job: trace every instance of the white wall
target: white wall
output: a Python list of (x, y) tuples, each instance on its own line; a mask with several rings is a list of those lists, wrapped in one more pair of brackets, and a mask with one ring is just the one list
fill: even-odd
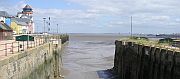
[(0, 21), (4, 21), (5, 23), (5, 17), (0, 17)]

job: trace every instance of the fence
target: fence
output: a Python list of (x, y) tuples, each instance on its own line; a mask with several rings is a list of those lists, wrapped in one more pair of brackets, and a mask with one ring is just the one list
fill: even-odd
[(34, 36), (37, 38), (33, 41), (17, 41), (9, 43), (0, 44), (0, 56), (8, 56), (8, 54), (13, 54), (17, 52), (24, 51), (27, 49), (39, 46), (52, 41), (50, 40), (53, 39), (61, 39), (62, 41), (62, 45), (65, 41), (69, 40), (69, 39), (68, 35), (54, 35), (52, 36)]
[(5, 57), (6, 56), (9, 54), (14, 54), (16, 52), (24, 51), (24, 50), (34, 47), (41, 45), (45, 43), (44, 40), (45, 39), (37, 39), (34, 41), (27, 41), (17, 42), (17, 41), (10, 43), (0, 44), (0, 55), (2, 56), (4, 52)]

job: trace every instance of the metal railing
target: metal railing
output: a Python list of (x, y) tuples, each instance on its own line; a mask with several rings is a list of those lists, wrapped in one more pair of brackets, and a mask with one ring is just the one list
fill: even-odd
[(42, 45), (46, 43), (52, 42), (51, 39), (61, 39), (62, 41), (61, 42), (63, 43), (68, 40), (69, 40), (69, 36), (67, 35), (53, 35), (49, 36), (45, 36), (47, 37), (41, 36), (33, 36), (37, 39), (34, 39), (34, 41), (16, 41), (9, 43), (0, 44), (0, 56), (8, 56), (9, 54), (13, 54), (17, 52), (24, 51), (30, 48), (34, 48), (38, 46)]
[(24, 51), (27, 49), (39, 46), (46, 43), (44, 39), (38, 38), (38, 39), (33, 40), (35, 41), (17, 41), (10, 43), (8, 43), (0, 44), (0, 56), (2, 56), (3, 54), (1, 53), (5, 53), (4, 54), (4, 56), (8, 56), (8, 54), (13, 54), (17, 52)]

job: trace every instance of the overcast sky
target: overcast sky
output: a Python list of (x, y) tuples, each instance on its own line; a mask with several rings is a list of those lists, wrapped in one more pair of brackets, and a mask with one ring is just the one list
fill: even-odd
[(133, 16), (133, 32), (136, 33), (179, 33), (180, 31), (180, 1), (178, 0), (0, 0), (0, 10), (2, 10), (6, 11), (12, 15), (16, 15), (16, 12), (21, 11), (23, 7), (27, 4), (31, 5), (33, 9), (34, 13), (34, 18), (36, 27), (36, 31), (42, 31), (43, 25), (43, 17), (51, 17), (51, 31), (56, 31), (56, 24), (59, 24), (59, 28), (61, 32), (68, 33), (129, 33), (130, 31), (130, 17)]

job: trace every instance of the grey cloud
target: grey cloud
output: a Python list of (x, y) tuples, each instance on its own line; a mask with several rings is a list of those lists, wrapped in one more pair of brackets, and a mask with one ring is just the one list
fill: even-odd
[[(47, 15), (53, 18), (54, 18), (54, 22), (58, 23), (62, 23), (63, 25), (67, 25), (67, 27), (65, 28), (72, 27), (81, 27), (86, 28), (84, 27), (91, 28), (96, 28), (100, 26), (102, 26), (104, 30), (112, 28), (111, 33), (113, 29), (117, 31), (113, 31), (115, 32), (119, 32), (115, 29), (129, 29), (130, 20), (130, 16), (133, 16), (133, 21), (134, 27), (138, 27), (134, 30), (139, 33), (138, 29), (143, 31), (141, 32), (146, 32), (147, 27), (148, 28), (150, 29), (154, 28), (159, 29), (159, 31), (157, 30), (153, 31), (158, 33), (161, 32), (165, 32), (164, 30), (159, 28), (171, 28), (171, 32), (175, 32), (179, 32), (178, 27), (180, 26), (179, 21), (180, 23), (179, 17), (180, 19), (180, 8), (179, 10), (180, 4), (179, 6), (180, 1), (178, 0), (67, 0), (65, 1), (76, 3), (84, 6), (88, 8), (84, 9), (71, 9), (67, 10), (59, 9), (48, 9), (34, 8), (34, 12), (35, 19), (39, 22), (38, 26), (42, 25), (42, 19), (43, 17), (47, 17)], [(1, 7), (0, 6), (0, 10), (10, 10), (11, 13), (20, 9), (18, 8), (25, 4), (22, 2), (18, 2), (20, 3), (15, 6), (15, 8), (9, 7), (11, 8)], [(172, 31), (172, 29), (175, 29), (175, 31)]]

